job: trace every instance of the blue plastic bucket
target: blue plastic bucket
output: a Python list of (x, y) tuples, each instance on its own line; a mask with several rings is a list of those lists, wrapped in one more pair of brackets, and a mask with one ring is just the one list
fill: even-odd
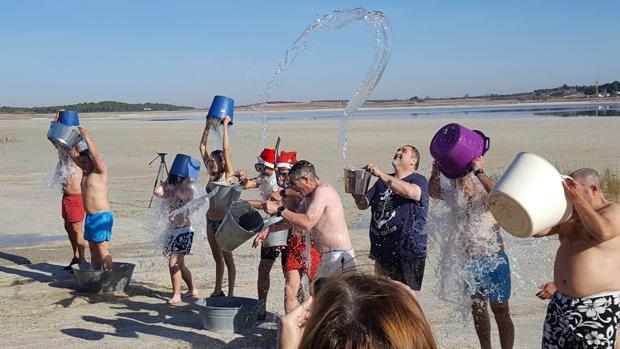
[(61, 111), (59, 114), (58, 122), (63, 124), (67, 126), (78, 126), (80, 125), (78, 115), (79, 114), (75, 111)]
[(211, 106), (207, 115), (207, 119), (217, 119), (222, 120), (227, 114), (231, 120), (230, 124), (232, 124), (233, 119), (234, 107), (234, 99), (224, 96), (216, 95), (213, 100)]
[(177, 154), (171, 167), (169, 171), (170, 174), (178, 176), (184, 178), (191, 177), (192, 181), (196, 182), (198, 178), (200, 169), (200, 161), (193, 159), (189, 156), (184, 154)]

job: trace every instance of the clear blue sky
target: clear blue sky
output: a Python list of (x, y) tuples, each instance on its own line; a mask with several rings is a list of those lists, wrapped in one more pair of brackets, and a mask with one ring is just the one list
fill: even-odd
[[(332, 10), (358, 7), (383, 11), (391, 22), (393, 34), (392, 56), (382, 79), (370, 98), (441, 97), (516, 92), (568, 84), (590, 84), (620, 80), (620, 1), (543, 1), (539, 0), (505, 1), (255, 1), (138, 0), (126, 1), (22, 1), (3, 1), (0, 13), (0, 105), (23, 106), (55, 105), (87, 101), (114, 100), (130, 102), (162, 102), (195, 106), (208, 106), (214, 94), (224, 94), (235, 98), (238, 104), (256, 102), (284, 52), (309, 23)], [(290, 72), (283, 74), (277, 88), (270, 92), (273, 100), (305, 100), (331, 98), (349, 99), (365, 74), (372, 58), (373, 36), (362, 27), (352, 25), (339, 32), (318, 32), (309, 38), (307, 49)]]

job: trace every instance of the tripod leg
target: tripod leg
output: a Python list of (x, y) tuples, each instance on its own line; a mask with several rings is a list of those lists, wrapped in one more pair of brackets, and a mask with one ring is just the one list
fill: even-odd
[[(160, 179), (162, 168), (164, 164), (160, 163), (157, 175), (155, 181), (153, 189), (153, 191), (156, 189), (160, 181)], [(153, 193), (152, 193), (148, 207), (151, 208), (153, 199)]]

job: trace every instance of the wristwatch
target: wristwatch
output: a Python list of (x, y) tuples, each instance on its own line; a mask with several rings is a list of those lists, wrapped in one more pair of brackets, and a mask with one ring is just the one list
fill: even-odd
[(477, 176), (480, 174), (484, 173), (484, 171), (481, 167), (480, 169), (474, 171), (474, 175)]
[(280, 206), (277, 210), (276, 216), (277, 215), (279, 217), (281, 217), (282, 212), (286, 209), (284, 206)]

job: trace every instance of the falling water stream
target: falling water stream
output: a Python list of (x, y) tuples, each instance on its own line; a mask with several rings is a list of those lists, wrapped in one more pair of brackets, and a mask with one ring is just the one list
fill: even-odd
[(307, 41), (311, 33), (321, 30), (337, 31), (353, 23), (361, 25), (371, 30), (374, 34), (374, 56), (369, 68), (361, 84), (357, 87), (343, 112), (343, 116), (340, 127), (338, 143), (344, 167), (347, 167), (346, 155), (347, 151), (347, 133), (349, 120), (354, 111), (364, 104), (365, 100), (375, 88), (383, 73), (389, 60), (391, 49), (391, 27), (385, 15), (379, 11), (369, 11), (362, 8), (357, 8), (350, 10), (336, 10), (318, 18), (305, 28), (299, 36), (285, 52), (283, 59), (277, 66), (276, 70), (266, 85), (266, 91), (260, 98), (265, 101), (255, 107), (255, 112), (262, 118), (261, 141), (265, 141), (267, 130), (267, 114), (265, 110), (265, 105), (270, 98), (270, 91), (276, 84), (281, 74), (291, 68), (298, 57), (307, 47)]

